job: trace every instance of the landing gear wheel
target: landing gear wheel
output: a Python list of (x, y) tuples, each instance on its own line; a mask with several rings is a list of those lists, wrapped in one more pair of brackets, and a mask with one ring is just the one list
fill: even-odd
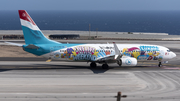
[(102, 67), (104, 69), (108, 69), (109, 68), (108, 64), (103, 64)]
[(161, 67), (162, 65), (161, 61), (160, 63), (159, 61), (158, 67)]
[(95, 62), (91, 62), (90, 67), (92, 68), (96, 68), (96, 66), (97, 66)]

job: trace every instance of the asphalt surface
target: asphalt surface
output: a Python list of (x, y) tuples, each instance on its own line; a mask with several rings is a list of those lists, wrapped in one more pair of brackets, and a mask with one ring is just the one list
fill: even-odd
[(138, 63), (138, 65), (134, 67), (120, 67), (116, 64), (110, 64), (110, 69), (101, 69), (101, 65), (98, 64), (98, 67), (93, 69), (89, 67), (89, 64), (82, 62), (70, 62), (58, 61), (46, 62), (40, 58), (32, 58), (12, 57), (11, 59), (6, 57), (0, 59), (0, 101), (116, 101), (115, 97), (118, 91), (122, 91), (122, 95), (127, 95), (127, 98), (122, 98), (122, 101), (180, 101), (180, 57), (179, 59), (180, 54), (179, 41), (151, 41), (147, 42), (143, 41), (120, 41), (117, 43), (135, 43), (156, 44), (165, 46), (169, 48), (176, 53), (177, 57), (171, 60), (170, 60), (168, 64), (164, 64), (161, 68), (157, 67), (158, 62), (148, 62)]
[(123, 95), (127, 95), (127, 98), (122, 98), (122, 101), (173, 101), (180, 101), (180, 72), (180, 68), (173, 65), (175, 64), (164, 65), (161, 68), (157, 67), (155, 63), (146, 63), (140, 64), (135, 67), (119, 67), (115, 64), (110, 65), (110, 69), (101, 69), (101, 65), (94, 69), (89, 68), (89, 64), (82, 62), (49, 62), (51, 63), (43, 62), (29, 61), (25, 62), (11, 61), (4, 61), (0, 63), (0, 90), (0, 100), (5, 101), (60, 101), (114, 101), (116, 100), (115, 96), (118, 91), (121, 91)]

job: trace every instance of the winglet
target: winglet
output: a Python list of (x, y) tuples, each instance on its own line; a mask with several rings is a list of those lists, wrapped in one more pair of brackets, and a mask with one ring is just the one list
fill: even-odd
[(121, 57), (122, 56), (116, 44), (114, 43), (116, 42), (113, 42), (114, 46), (115, 56), (114, 58), (115, 60)]
[(114, 45), (115, 55), (119, 55), (120, 53), (120, 52), (116, 44), (115, 43), (114, 41), (113, 43)]

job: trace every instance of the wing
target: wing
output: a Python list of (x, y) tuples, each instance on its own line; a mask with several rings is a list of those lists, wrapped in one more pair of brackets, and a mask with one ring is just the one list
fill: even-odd
[(115, 62), (122, 57), (122, 53), (121, 55), (120, 51), (115, 43), (116, 42), (113, 42), (114, 46), (114, 48), (115, 54), (113, 55), (108, 55), (105, 57), (97, 58), (96, 61), (99, 62)]
[(105, 57), (97, 58), (96, 61), (99, 62), (104, 62), (113, 61), (117, 61), (114, 59), (115, 55), (108, 55)]

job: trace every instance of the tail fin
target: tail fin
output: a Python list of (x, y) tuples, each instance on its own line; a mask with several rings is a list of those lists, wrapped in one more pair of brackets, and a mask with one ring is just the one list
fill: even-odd
[(25, 40), (25, 43), (28, 44), (52, 44), (56, 43), (57, 44), (58, 42), (50, 40), (46, 38), (38, 27), (29, 15), (25, 10), (19, 10), (19, 15), (22, 28)]

